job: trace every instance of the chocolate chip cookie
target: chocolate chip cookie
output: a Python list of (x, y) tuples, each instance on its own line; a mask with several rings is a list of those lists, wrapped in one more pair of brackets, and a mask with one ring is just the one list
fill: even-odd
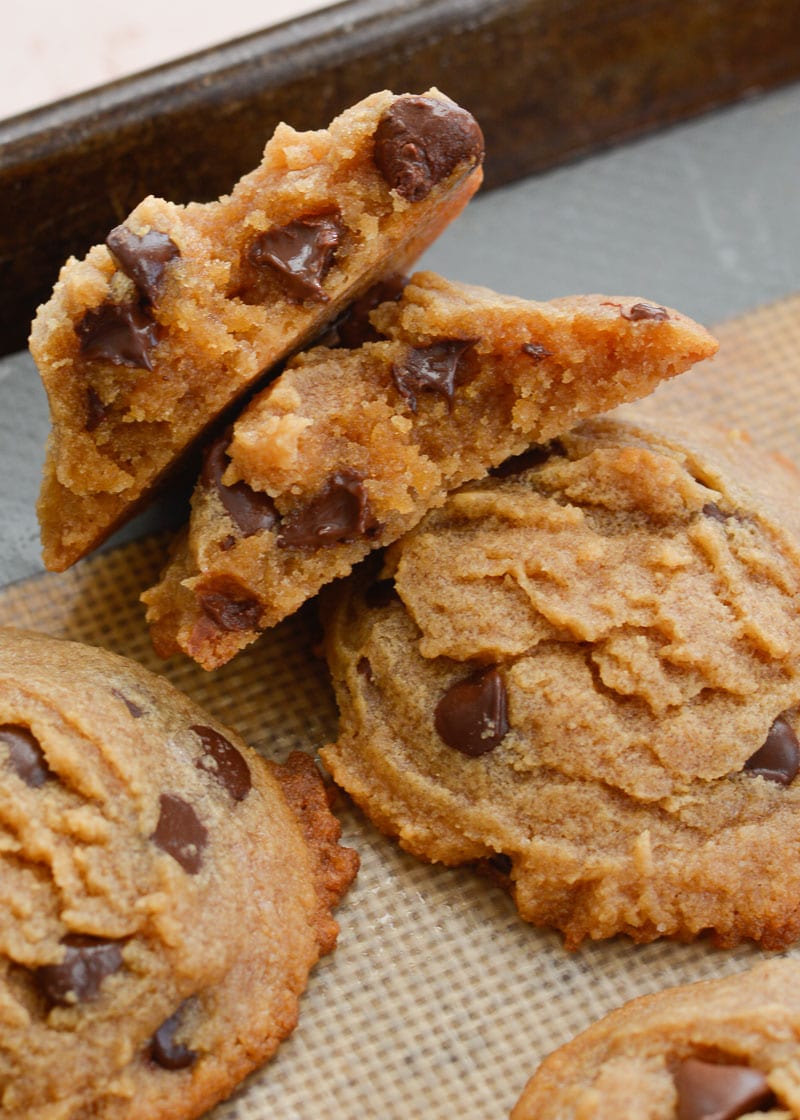
[(800, 1115), (800, 962), (780, 958), (727, 978), (689, 984), (636, 999), (611, 1013), (549, 1056), (532, 1077), (511, 1114), (513, 1120), (732, 1120), (742, 1117), (781, 1120)]
[(144, 595), (155, 648), (163, 657), (181, 649), (208, 669), (216, 668), (372, 550), (396, 540), (452, 490), (537, 441), (550, 439), (585, 417), (646, 394), (661, 380), (679, 373), (717, 349), (710, 334), (680, 313), (637, 300), (590, 296), (535, 303), (448, 281), (431, 273), (419, 273), (404, 289), (398, 280), (375, 309), (361, 307), (337, 329), (334, 346), (321, 346), (295, 358), (281, 376), (251, 402), (226, 435), (210, 449), (193, 499), (191, 521), (158, 585)]
[(753, 447), (743, 435), (692, 425), (656, 429), (628, 418), (593, 420), (505, 465), (492, 478), (460, 489), (387, 552), (382, 570), (358, 572), (328, 602), (326, 649), (342, 714), (339, 740), (322, 751), (325, 764), (379, 827), (421, 858), (452, 864), (479, 860), (511, 889), (522, 918), (563, 930), (567, 946), (624, 932), (640, 942), (666, 936), (689, 940), (710, 929), (722, 947), (752, 938), (771, 950), (787, 946), (800, 935), (800, 869), (788, 855), (800, 842), (800, 524), (798, 469)]
[(236, 736), (161, 679), (120, 657), (93, 648), (9, 629), (0, 632), (0, 823), (3, 903), (0, 912), (0, 1102), (8, 1120), (148, 1117), (179, 1120), (196, 1116), (229, 1093), (246, 1074), (270, 1056), (296, 1023), (299, 998), (316, 959), (333, 948), (338, 930), (330, 911), (355, 875), (357, 856), (337, 843), (339, 832), (313, 761), (298, 752), (283, 767), (267, 763)]
[(299, 133), (282, 123), (266, 147), (262, 164), (217, 202), (181, 206), (150, 196), (81, 261), (68, 261), (49, 301), (38, 310), (29, 344), (48, 394), (52, 425), (39, 508), (45, 566), (61, 571), (98, 544), (139, 507), (172, 464), (217, 416), (271, 367), (308, 343), (383, 275), (404, 270), (464, 206), (480, 184), (484, 140), (474, 118), (434, 89), (421, 96), (377, 93), (343, 113), (324, 131)]

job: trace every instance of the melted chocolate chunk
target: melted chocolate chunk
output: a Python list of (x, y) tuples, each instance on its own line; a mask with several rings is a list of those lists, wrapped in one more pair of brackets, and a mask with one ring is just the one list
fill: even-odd
[(27, 727), (7, 724), (0, 726), (0, 741), (6, 744), (8, 751), (8, 763), (17, 776), (27, 785), (32, 788), (40, 788), (47, 780), (54, 780), (56, 776), (47, 763), (44, 753), (37, 739)]
[(502, 740), (509, 730), (507, 711), (507, 696), (503, 679), (496, 668), (489, 668), (480, 671), (450, 686), (437, 704), (434, 715), (434, 724), (439, 735), (447, 745), (471, 757), (476, 757), (492, 751)]
[(542, 345), (534, 342), (523, 344), (521, 348), (522, 352), (533, 359), (537, 363), (549, 357), (553, 356), (553, 352), (549, 350)]
[(712, 1063), (692, 1058), (681, 1061), (674, 1074), (674, 1081), (678, 1096), (678, 1120), (733, 1120), (753, 1111), (767, 1111), (775, 1105), (775, 1098), (762, 1072), (745, 1066)]
[(194, 725), (190, 728), (200, 739), (204, 748), (203, 757), (195, 763), (198, 768), (213, 776), (227, 791), (236, 802), (243, 800), (251, 789), (252, 781), (248, 764), (238, 749), (224, 736), (212, 728), (204, 725)]
[(89, 360), (107, 360), (114, 364), (149, 370), (153, 369), (149, 353), (159, 340), (159, 327), (146, 309), (135, 303), (115, 304), (107, 303), (86, 312), (76, 329), (80, 344), (80, 353)]
[(564, 447), (558, 440), (545, 444), (535, 444), (518, 455), (510, 457), (489, 472), (493, 477), (504, 478), (513, 477), (545, 462), (554, 454), (564, 454)]
[(195, 596), (201, 608), (221, 630), (232, 632), (244, 632), (258, 629), (262, 612), (261, 604), (233, 576), (218, 576), (206, 581), (204, 585), (195, 589)]
[(152, 230), (139, 237), (123, 224), (113, 228), (106, 238), (106, 246), (113, 255), (120, 269), (132, 280), (141, 296), (151, 304), (157, 302), (166, 265), (181, 253), (178, 248), (166, 234)]
[(621, 308), (620, 313), (622, 317), (630, 321), (640, 321), (644, 320), (659, 321), (663, 321), (669, 318), (667, 311), (664, 307), (649, 304), (644, 302), (633, 304), (628, 311)]
[(790, 723), (783, 715), (777, 717), (770, 728), (764, 743), (744, 765), (745, 772), (782, 785), (789, 785), (800, 771), (800, 743)]
[(197, 874), (202, 864), (202, 854), (207, 842), (208, 832), (198, 818), (194, 808), (186, 801), (174, 794), (161, 794), (160, 799), (160, 813), (158, 823), (152, 838), (159, 847), (173, 857), (188, 874)]
[(306, 505), (291, 511), (284, 517), (278, 542), (280, 547), (328, 547), (363, 536), (372, 536), (379, 527), (372, 517), (362, 475), (352, 470), (342, 470), (333, 475), (320, 493)]
[(87, 432), (94, 432), (107, 415), (107, 411), (103, 402), (93, 386), (89, 385), (86, 391), (86, 418), (84, 427)]
[(273, 528), (278, 520), (277, 510), (271, 497), (266, 493), (254, 490), (242, 480), (228, 487), (221, 481), (229, 461), (226, 452), (230, 436), (226, 433), (213, 442), (206, 453), (201, 478), (201, 485), (216, 491), (227, 513), (246, 538), (258, 532)]
[(417, 394), (422, 391), (434, 392), (445, 398), (451, 408), (454, 396), (456, 377), (460, 361), (465, 351), (473, 344), (473, 340), (452, 339), (439, 342), (421, 348), (410, 348), (403, 366), (392, 365), (392, 375), (395, 385), (408, 404), (412, 412), (417, 412)]
[(62, 942), (65, 948), (63, 961), (58, 964), (41, 966), (34, 971), (34, 982), (41, 995), (52, 1005), (89, 1001), (97, 997), (103, 980), (122, 966), (122, 956), (118, 942), (78, 935), (68, 935)]
[(472, 115), (451, 102), (416, 96), (405, 96), (397, 99), (382, 117), (375, 134), (374, 161), (386, 183), (408, 201), (417, 202), (425, 198), (436, 185), (444, 180), (463, 162), (475, 167), (483, 158), (484, 144), (481, 131)]
[(166, 1019), (153, 1035), (150, 1046), (150, 1057), (153, 1062), (164, 1069), (172, 1071), (188, 1068), (197, 1060), (197, 1053), (181, 1043), (175, 1041), (174, 1037), (180, 1026), (182, 1006), (173, 1015)]
[(354, 301), (326, 335), (320, 340), (320, 344), (333, 348), (341, 347), (349, 349), (357, 349), (367, 342), (379, 341), (383, 337), (372, 325), (369, 319), (370, 313), (383, 303), (399, 300), (408, 281), (407, 277), (398, 274), (387, 278), (372, 287), (361, 297)]
[(292, 295), (301, 300), (311, 299), (317, 302), (329, 302), (329, 297), (321, 285), (331, 267), (342, 236), (341, 215), (337, 212), (298, 218), (284, 227), (271, 229), (260, 235), (251, 243), (247, 254), (249, 262), (256, 267), (270, 267), (281, 273), (286, 287)]
[(123, 693), (117, 689), (111, 689), (112, 694), (126, 706), (131, 716), (135, 719), (141, 718), (144, 714), (144, 710), (131, 700)]

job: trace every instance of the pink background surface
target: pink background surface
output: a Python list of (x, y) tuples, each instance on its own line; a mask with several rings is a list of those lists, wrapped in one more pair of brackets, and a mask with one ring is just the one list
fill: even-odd
[(215, 4), (184, 0), (138, 0), (131, 4), (117, 4), (112, 0), (57, 0), (4, 0), (2, 7), (6, 31), (0, 39), (0, 118), (5, 118), (135, 72), (333, 4), (335, 0), (221, 0)]

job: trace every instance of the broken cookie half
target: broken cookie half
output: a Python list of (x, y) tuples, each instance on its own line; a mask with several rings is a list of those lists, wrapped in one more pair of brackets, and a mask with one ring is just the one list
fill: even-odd
[(350, 304), (386, 274), (406, 269), (465, 205), (482, 180), (483, 137), (473, 117), (434, 89), (422, 96), (377, 93), (341, 114), (327, 130), (299, 133), (282, 123), (266, 146), (262, 163), (219, 201), (182, 206), (149, 196), (83, 260), (67, 262), (50, 300), (38, 309), (29, 344), (48, 394), (52, 425), (38, 509), (46, 567), (61, 571), (95, 547), (138, 509), (164, 475), (227, 407), (276, 364), (314, 339)]
[(206, 668), (215, 669), (376, 548), (395, 542), (452, 490), (512, 457), (573, 427), (578, 421), (649, 393), (659, 383), (716, 352), (716, 343), (706, 330), (677, 312), (639, 300), (586, 295), (539, 304), (447, 281), (431, 273), (422, 273), (367, 315), (363, 345), (351, 319), (347, 325), (350, 348), (320, 346), (295, 358), (281, 376), (251, 402), (226, 436), (212, 446), (193, 498), (191, 518), (158, 585), (144, 594), (154, 645), (161, 656), (182, 650)]

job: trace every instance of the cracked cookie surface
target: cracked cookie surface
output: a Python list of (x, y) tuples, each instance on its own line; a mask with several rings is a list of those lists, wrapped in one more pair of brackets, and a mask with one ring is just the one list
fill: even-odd
[(673, 309), (600, 295), (534, 302), (448, 281), (432, 273), (420, 273), (367, 314), (368, 341), (355, 338), (352, 319), (342, 324), (348, 346), (315, 348), (292, 361), (279, 379), (253, 400), (210, 454), (194, 495), (189, 529), (180, 535), (159, 583), (144, 594), (155, 649), (163, 657), (181, 650), (209, 669), (218, 667), (372, 550), (396, 540), (455, 488), (537, 441), (552, 438), (586, 417), (641, 396), (716, 351), (716, 342), (705, 329)]
[(800, 524), (797, 469), (755, 449), (743, 436), (678, 425), (659, 431), (634, 420), (595, 420), (501, 468), (496, 477), (465, 486), (386, 553), (383, 572), (361, 573), (331, 592), (326, 611), (326, 649), (341, 713), (340, 738), (321, 752), (325, 765), (380, 827), (422, 858), (450, 863), (484, 860), (511, 890), (523, 918), (562, 929), (568, 946), (622, 932), (644, 942), (663, 935), (688, 940), (710, 929), (721, 946), (752, 938), (769, 948), (784, 947), (800, 935), (800, 873), (786, 855), (800, 840), (800, 718)]
[(800, 1114), (800, 1045), (800, 961), (784, 959), (762, 963), (743, 973), (720, 979), (687, 984), (635, 999), (604, 1017), (546, 1058), (527, 1085), (511, 1114), (511, 1120), (713, 1120), (787, 1120)]
[(0, 630), (0, 856), (3, 904), (0, 908), (0, 1102), (9, 1120), (71, 1120), (90, 1115), (110, 1120), (189, 1120), (228, 1094), (245, 1075), (270, 1056), (296, 1023), (300, 996), (314, 962), (335, 945), (337, 926), (330, 912), (356, 872), (356, 854), (337, 845), (339, 831), (313, 760), (297, 753), (281, 766), (266, 762), (233, 733), (157, 676), (109, 652), (19, 631)]
[(386, 274), (405, 270), (461, 210), (480, 185), (484, 138), (472, 116), (434, 89), (421, 96), (376, 93), (343, 113), (325, 130), (301, 133), (282, 123), (266, 146), (262, 162), (219, 201), (181, 205), (148, 197), (83, 260), (68, 260), (49, 301), (37, 310), (29, 343), (48, 395), (52, 423), (38, 508), (45, 566), (61, 571), (100, 543), (143, 504), (174, 464), (222, 413), (278, 363), (310, 342), (352, 302)]

